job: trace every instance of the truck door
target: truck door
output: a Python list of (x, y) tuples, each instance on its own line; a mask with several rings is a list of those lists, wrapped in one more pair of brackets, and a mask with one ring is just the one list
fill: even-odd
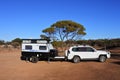
[(73, 48), (73, 50), (75, 54), (75, 55), (79, 55), (82, 59), (89, 59), (98, 58), (98, 54), (97, 54), (96, 50), (90, 47), (76, 47), (78, 48)]

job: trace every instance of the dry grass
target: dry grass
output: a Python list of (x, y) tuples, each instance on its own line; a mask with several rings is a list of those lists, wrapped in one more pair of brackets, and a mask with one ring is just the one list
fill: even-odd
[(0, 54), (6, 54), (4, 53), (15, 54), (20, 53), (21, 50), (17, 48), (0, 48)]

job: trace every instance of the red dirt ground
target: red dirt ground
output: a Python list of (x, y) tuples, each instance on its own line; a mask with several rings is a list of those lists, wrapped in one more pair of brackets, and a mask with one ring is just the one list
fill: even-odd
[(46, 61), (40, 61), (37, 63), (33, 63), (22, 61), (20, 59), (20, 50), (16, 50), (14, 51), (0, 51), (0, 80), (120, 80), (120, 58), (119, 54), (117, 57), (114, 58), (113, 56), (112, 58), (107, 60), (105, 63), (101, 63), (96, 61), (82, 61), (79, 63), (75, 64), (71, 62), (67, 62), (63, 61), (64, 62), (58, 61), (52, 61), (49, 63)]

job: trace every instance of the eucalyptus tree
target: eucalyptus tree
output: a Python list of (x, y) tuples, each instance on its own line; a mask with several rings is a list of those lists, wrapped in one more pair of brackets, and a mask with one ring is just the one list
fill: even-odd
[[(78, 23), (74, 22), (70, 20), (65, 20), (61, 21), (57, 21), (56, 23), (54, 23), (49, 27), (43, 30), (42, 32), (46, 34), (45, 35), (55, 42), (55, 41), (59, 41), (60, 42), (62, 47), (61, 46), (63, 52), (63, 47), (65, 47), (66, 45), (66, 47), (71, 45), (72, 44), (71, 41), (72, 43), (75, 39), (75, 41), (81, 39), (82, 36), (86, 35), (85, 29), (84, 26)], [(66, 44), (65, 43), (65, 42), (71, 42)]]
[(58, 40), (63, 42), (69, 40), (79, 40), (82, 36), (86, 35), (85, 29), (84, 26), (78, 23), (68, 20), (62, 20), (64, 21), (59, 21), (53, 24), (49, 27), (43, 30), (43, 34), (44, 33), (49, 37), (54, 40)]

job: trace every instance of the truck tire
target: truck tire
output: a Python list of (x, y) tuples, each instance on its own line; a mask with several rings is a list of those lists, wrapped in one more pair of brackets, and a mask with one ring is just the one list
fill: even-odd
[(74, 56), (73, 61), (75, 63), (79, 63), (80, 61), (80, 57), (78, 56)]
[(30, 62), (35, 63), (39, 62), (38, 61), (38, 58), (36, 56), (32, 56), (30, 59)]
[(99, 59), (100, 62), (105, 62), (107, 58), (105, 57), (107, 56), (100, 56)]

